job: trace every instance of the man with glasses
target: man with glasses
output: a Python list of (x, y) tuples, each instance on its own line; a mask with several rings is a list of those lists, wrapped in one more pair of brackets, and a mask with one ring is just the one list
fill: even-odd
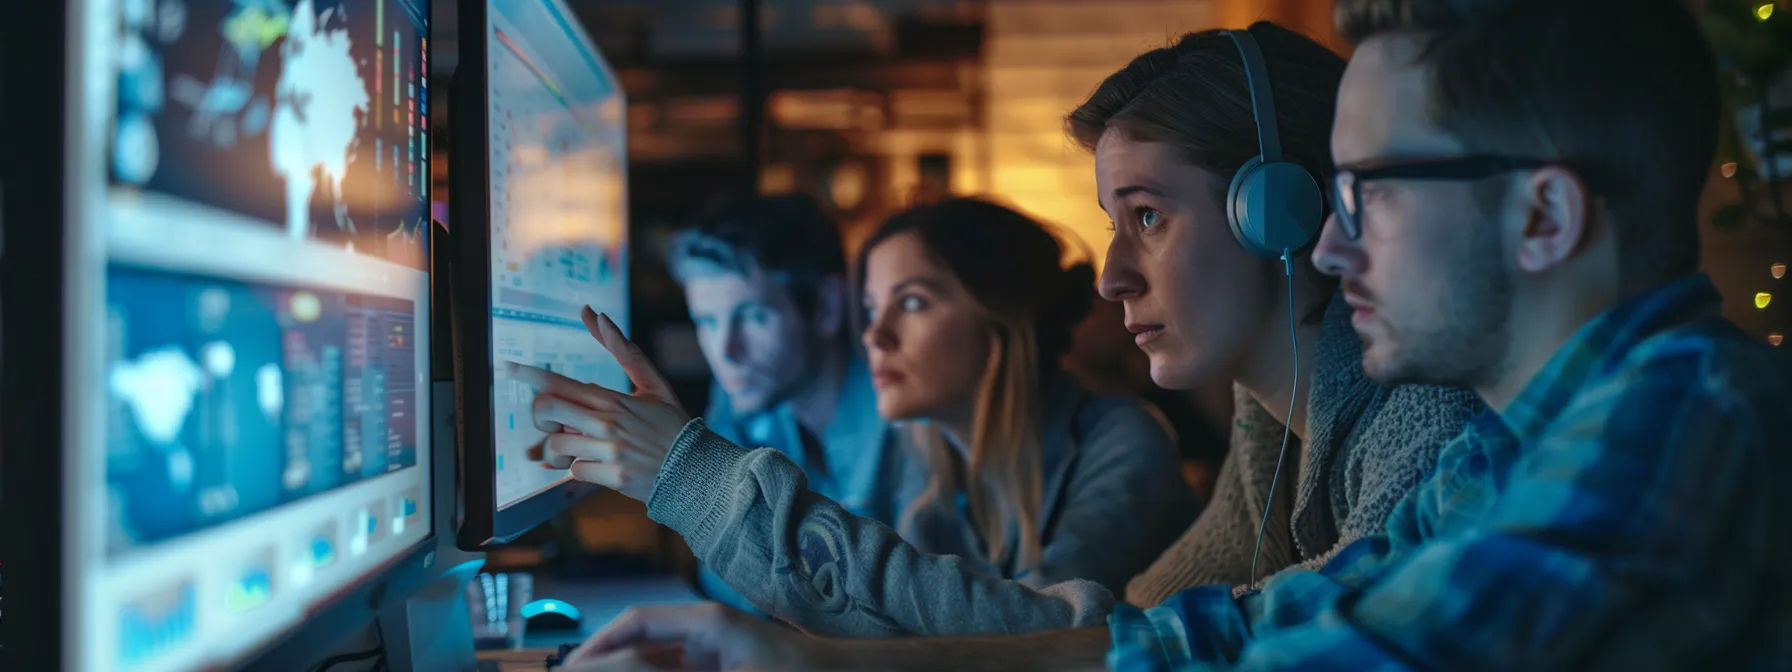
[(1115, 614), (1116, 669), (1181, 669), (1234, 666), (1262, 669), (1780, 669), (1792, 662), (1792, 502), (1784, 485), (1792, 443), (1792, 364), (1718, 316), (1719, 298), (1709, 279), (1698, 272), (1698, 203), (1712, 166), (1720, 106), (1715, 57), (1681, 0), (1338, 0), (1339, 32), (1358, 45), (1340, 88), (1333, 138), (1335, 212), (1313, 254), (1316, 267), (1339, 277), (1364, 349), (1364, 371), (1377, 382), (1458, 385), (1475, 389), (1491, 407), (1440, 453), (1438, 469), (1390, 518), (1385, 536), (1349, 548), (1319, 572), (1285, 572), (1251, 596), (1195, 588), (1151, 610)]
[[(1414, 382), (1472, 387), (1491, 407), (1442, 450), (1437, 471), (1397, 508), (1383, 535), (1352, 544), (1319, 571), (1286, 570), (1256, 590), (1235, 595), (1225, 586), (1196, 587), (1146, 611), (1122, 606), (1110, 617), (1112, 669), (1784, 669), (1792, 664), (1792, 434), (1792, 361), (1722, 320), (1711, 281), (1697, 271), (1698, 204), (1715, 151), (1719, 107), (1715, 58), (1682, 0), (1336, 0), (1339, 31), (1358, 45), (1340, 89), (1333, 139), (1335, 211), (1313, 255), (1318, 268), (1341, 277), (1369, 376), (1385, 384)], [(918, 669), (1078, 669), (1080, 631), (982, 639), (845, 642), (785, 634), (714, 610), (638, 612), (598, 637), (601, 642), (678, 641), (693, 660), (790, 668)]]

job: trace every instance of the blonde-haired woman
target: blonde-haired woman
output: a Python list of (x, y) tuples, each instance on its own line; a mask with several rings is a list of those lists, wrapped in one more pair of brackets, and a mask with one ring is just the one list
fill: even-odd
[(1106, 586), (1099, 598), (1058, 601), (1058, 609), (1104, 612), (1107, 592), (1116, 593), (1186, 529), (1199, 510), (1180, 473), (1174, 447), (1163, 426), (1137, 401), (1089, 394), (1055, 366), (1094, 297), (1093, 272), (1087, 264), (1061, 268), (1062, 248), (1055, 236), (1021, 213), (984, 201), (957, 199), (907, 210), (885, 222), (864, 244), (858, 269), (865, 319), (863, 337), (883, 417), (911, 421), (912, 457), (889, 468), (903, 469), (900, 534), (807, 490), (802, 469), (772, 449), (749, 450), (724, 440), (678, 409), (662, 379), (614, 327), (588, 315), (594, 334), (629, 367), (640, 392), (631, 396), (528, 370), (552, 402), (537, 404), (537, 423), (552, 433), (542, 451), (552, 465), (646, 501), (649, 515), (682, 534), (698, 558), (760, 609), (813, 631), (857, 635), (1003, 631), (1000, 623), (968, 618), (1021, 606), (1027, 593), (987, 579), (1012, 579), (1033, 589), (1080, 578)]

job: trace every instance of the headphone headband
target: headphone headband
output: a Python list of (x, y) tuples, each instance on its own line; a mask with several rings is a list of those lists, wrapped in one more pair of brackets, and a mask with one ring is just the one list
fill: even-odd
[(1243, 164), (1234, 175), (1227, 196), (1228, 221), (1236, 239), (1246, 249), (1263, 258), (1283, 257), (1309, 243), (1319, 230), (1322, 219), (1324, 196), (1316, 181), (1303, 167), (1285, 160), (1278, 129), (1278, 120), (1266, 59), (1249, 30), (1222, 30), (1238, 47), (1245, 73), (1258, 138), (1259, 154)]
[(1231, 38), (1239, 49), (1246, 74), (1247, 86), (1250, 95), (1255, 123), (1258, 131), (1260, 154), (1264, 163), (1282, 162), (1282, 153), (1277, 126), (1277, 115), (1265, 60), (1257, 43), (1248, 30), (1228, 30), (1224, 33)]

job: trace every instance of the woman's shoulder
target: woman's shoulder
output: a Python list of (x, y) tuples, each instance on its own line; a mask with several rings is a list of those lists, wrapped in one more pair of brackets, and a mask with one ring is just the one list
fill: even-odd
[(1079, 444), (1085, 459), (1113, 452), (1126, 452), (1134, 454), (1133, 460), (1150, 465), (1150, 460), (1140, 459), (1150, 454), (1151, 446), (1160, 446), (1166, 458), (1175, 458), (1171, 427), (1163, 413), (1144, 399), (1125, 395), (1091, 392), (1079, 389), (1079, 403), (1072, 409), (1065, 409), (1072, 414), (1069, 431)]

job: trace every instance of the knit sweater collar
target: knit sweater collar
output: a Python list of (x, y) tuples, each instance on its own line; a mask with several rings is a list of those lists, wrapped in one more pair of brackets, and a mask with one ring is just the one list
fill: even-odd
[(1334, 296), (1326, 309), (1315, 349), (1313, 387), (1309, 396), (1308, 431), (1293, 514), (1294, 541), (1303, 558), (1331, 548), (1338, 540), (1339, 521), (1335, 521), (1326, 492), (1326, 474), (1332, 473), (1337, 458), (1383, 388), (1366, 377), (1362, 365), (1362, 344), (1351, 323), (1352, 308), (1343, 300), (1341, 293)]
[[(1351, 307), (1336, 293), (1326, 306), (1315, 348), (1311, 391), (1308, 396), (1307, 436), (1304, 441), (1291, 436), (1284, 467), (1300, 472), (1292, 484), (1284, 477), (1276, 487), (1275, 501), (1293, 501), (1292, 512), (1285, 505), (1272, 511), (1271, 531), (1279, 537), (1282, 530), (1293, 530), (1291, 539), (1266, 540), (1266, 547), (1292, 542), (1290, 562), (1322, 552), (1337, 543), (1337, 527), (1327, 494), (1328, 477), (1352, 432), (1382, 388), (1363, 374), (1361, 343), (1350, 323)], [(1241, 387), (1235, 389), (1234, 459), (1242, 459), (1247, 481), (1267, 483), (1276, 465), (1285, 426)], [(1249, 492), (1253, 509), (1262, 512), (1268, 492)]]

